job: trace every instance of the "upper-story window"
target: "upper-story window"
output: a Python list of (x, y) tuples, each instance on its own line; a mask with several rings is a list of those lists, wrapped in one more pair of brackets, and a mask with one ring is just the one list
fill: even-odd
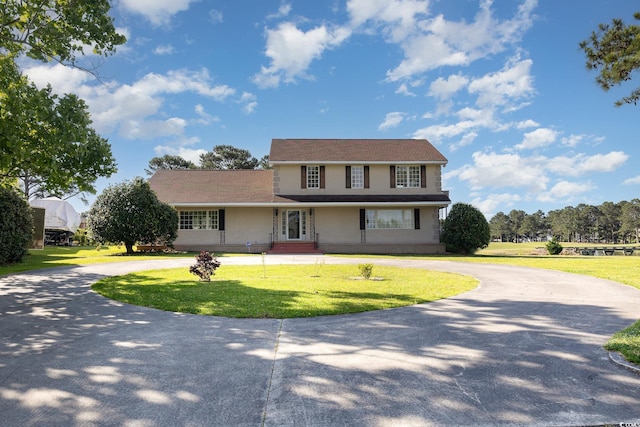
[(325, 188), (325, 166), (311, 165), (301, 166), (301, 188), (306, 189), (321, 189)]
[(312, 166), (307, 166), (307, 183), (306, 187), (310, 189), (320, 188), (320, 167), (315, 165), (310, 165)]
[(426, 165), (397, 165), (395, 166), (391, 165), (391, 188), (426, 188)]
[(401, 188), (419, 188), (421, 183), (420, 166), (415, 166), (396, 166), (396, 187)]
[(352, 166), (351, 169), (351, 188), (364, 188), (364, 166)]
[(358, 189), (369, 188), (369, 166), (365, 165), (350, 165), (346, 167), (346, 188)]

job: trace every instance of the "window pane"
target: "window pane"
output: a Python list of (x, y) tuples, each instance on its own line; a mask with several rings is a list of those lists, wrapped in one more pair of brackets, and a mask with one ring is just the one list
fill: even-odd
[(410, 209), (398, 210), (387, 209), (383, 210), (366, 210), (366, 229), (413, 229), (413, 211)]
[(218, 210), (213, 210), (211, 211), (179, 211), (179, 229), (218, 229)]
[(319, 166), (307, 166), (307, 188), (319, 188), (319, 181), (320, 183), (319, 174)]
[(420, 188), (421, 184), (420, 166), (396, 166), (396, 188)]
[(364, 166), (351, 166), (351, 188), (364, 188)]
[(400, 188), (404, 188), (407, 187), (407, 167), (405, 166), (396, 166), (396, 187)]
[(409, 169), (409, 173), (408, 186), (412, 188), (419, 188), (420, 186), (421, 181), (420, 176), (420, 167), (418, 166), (410, 166)]

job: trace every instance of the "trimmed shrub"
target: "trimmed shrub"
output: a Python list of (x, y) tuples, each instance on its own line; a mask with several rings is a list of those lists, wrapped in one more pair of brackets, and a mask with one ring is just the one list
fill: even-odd
[(358, 267), (360, 271), (361, 276), (366, 280), (368, 280), (371, 278), (372, 272), (374, 265), (372, 264), (359, 264)]
[(33, 220), (31, 208), (25, 198), (16, 190), (12, 188), (0, 188), (0, 224), (0, 265), (21, 262), (23, 258), (28, 252), (28, 248), (32, 241), (33, 231)]
[(443, 229), (441, 236), (441, 242), (446, 244), (446, 249), (448, 252), (464, 254), (473, 254), (479, 249), (486, 248), (490, 242), (490, 226), (484, 215), (476, 208), (469, 204), (461, 203), (456, 203), (452, 207), (444, 222)]
[(562, 245), (559, 243), (554, 239), (553, 239), (545, 244), (547, 250), (550, 255), (557, 255), (561, 253), (563, 249)]

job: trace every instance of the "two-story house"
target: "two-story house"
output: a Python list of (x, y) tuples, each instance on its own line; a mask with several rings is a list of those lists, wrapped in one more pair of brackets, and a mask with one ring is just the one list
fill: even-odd
[(401, 139), (273, 139), (269, 156), (272, 170), (160, 170), (148, 181), (160, 200), (178, 209), (180, 219), (178, 237), (174, 243), (177, 249), (221, 252), (240, 251), (303, 251), (307, 246), (329, 253), (441, 253), (446, 250), (439, 240), (439, 225), (440, 211), (451, 203), (447, 192), (441, 189), (441, 170), (448, 160), (427, 140)]

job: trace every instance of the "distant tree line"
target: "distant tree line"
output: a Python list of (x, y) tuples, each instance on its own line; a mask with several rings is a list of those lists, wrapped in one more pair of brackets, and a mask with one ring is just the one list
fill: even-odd
[(636, 198), (630, 201), (623, 201), (618, 203), (606, 202), (598, 206), (583, 204), (563, 208), (545, 213), (541, 209), (531, 215), (521, 210), (513, 210), (506, 214), (500, 211), (492, 217), (489, 222), (492, 240), (519, 242), (524, 241), (546, 241), (553, 238), (559, 241), (569, 242), (618, 243), (640, 243), (640, 199)]
[(245, 149), (241, 149), (230, 145), (215, 145), (211, 151), (200, 155), (198, 165), (177, 155), (167, 155), (152, 158), (149, 162), (148, 168), (145, 170), (148, 175), (153, 175), (157, 170), (166, 169), (174, 170), (181, 169), (269, 169), (269, 157), (266, 155), (259, 159), (253, 157), (249, 151)]

